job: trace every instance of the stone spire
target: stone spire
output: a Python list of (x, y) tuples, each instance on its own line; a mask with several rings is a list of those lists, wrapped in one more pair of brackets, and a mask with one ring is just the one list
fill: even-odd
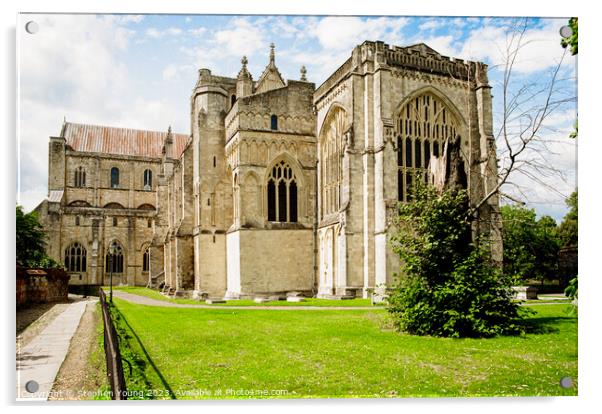
[(270, 65), (274, 66), (275, 68), (275, 45), (272, 41), (272, 43), (270, 43)]
[(248, 60), (246, 56), (243, 56), (241, 60), (242, 67), (238, 74), (237, 82), (236, 91), (237, 98), (241, 98), (245, 96), (251, 95), (253, 92), (253, 83), (252, 76), (247, 68)]
[(248, 60), (246, 56), (243, 56), (241, 60), (242, 66), (238, 74), (238, 80), (247, 79), (252, 79), (252, 75), (249, 72), (247, 68)]
[(307, 82), (307, 78), (306, 77), (307, 71), (305, 66), (302, 66), (300, 70), (300, 74), (301, 74), (300, 80), (304, 82)]
[(278, 88), (284, 87), (285, 83), (275, 64), (275, 47), (274, 43), (270, 43), (270, 49), (269, 62), (264, 71), (258, 80), (256, 88), (255, 93), (259, 93)]

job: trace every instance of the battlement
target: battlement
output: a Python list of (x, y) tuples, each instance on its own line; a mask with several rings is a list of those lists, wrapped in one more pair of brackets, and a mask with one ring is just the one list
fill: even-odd
[(362, 71), (361, 65), (368, 63), (374, 68), (379, 67), (383, 68), (396, 67), (449, 77), (464, 81), (475, 80), (482, 85), (488, 85), (486, 71), (487, 65), (480, 63), (450, 57), (442, 55), (424, 43), (417, 44), (405, 47), (396, 46), (392, 47), (381, 41), (366, 41), (355, 47), (350, 58), (333, 73), (316, 91), (314, 98), (316, 104), (335, 85), (351, 73), (355, 71)]

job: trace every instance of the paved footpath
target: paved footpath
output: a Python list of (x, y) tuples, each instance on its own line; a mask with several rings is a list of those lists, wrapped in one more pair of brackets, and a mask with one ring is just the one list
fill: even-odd
[[(43, 401), (47, 400), (58, 372), (67, 354), (71, 340), (78, 326), (87, 304), (94, 300), (81, 300), (71, 304), (28, 344), (24, 347), (17, 346), (16, 367), (16, 374), (17, 384), (16, 391), (17, 401)], [(29, 392), (26, 388), (26, 384), (30, 381), (36, 381), (27, 388), (36, 392)]]
[(226, 306), (186, 304), (165, 301), (153, 299), (145, 296), (137, 295), (118, 290), (113, 290), (114, 297), (118, 298), (137, 304), (162, 307), (189, 308), (228, 310), (284, 310), (288, 311), (303, 310), (328, 311), (331, 310), (362, 310), (366, 311), (375, 310), (383, 310), (385, 307), (377, 306), (366, 306), (362, 307), (340, 306), (327, 307), (309, 306), (232, 306), (228, 305)]

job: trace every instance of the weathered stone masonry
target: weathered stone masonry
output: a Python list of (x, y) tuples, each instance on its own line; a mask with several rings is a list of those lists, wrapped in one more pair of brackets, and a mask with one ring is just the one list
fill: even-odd
[[(366, 42), (354, 48), (350, 56), (319, 88), (307, 81), (304, 67), (299, 81), (283, 79), (276, 65), (273, 45), (266, 68), (256, 82), (248, 70), (246, 57), (236, 78), (217, 76), (202, 68), (191, 96), (191, 134), (187, 135), (88, 126), (65, 123), (59, 137), (49, 139), (49, 198), (39, 206), (51, 240), (49, 254), (65, 261), (67, 247), (86, 249), (86, 268), (71, 272), (73, 283), (106, 283), (108, 245), (116, 240), (122, 248), (124, 265), (116, 275), (118, 283), (160, 285), (176, 295), (240, 298), (262, 296), (283, 296), (292, 291), (328, 298), (366, 296), (390, 283), (400, 264), (387, 244), (396, 203), (410, 201), (414, 181), (425, 177), (432, 157), (442, 154), (444, 141), (460, 136), (471, 203), (476, 203), (496, 185), (497, 170), (492, 129), (491, 96), (485, 64), (446, 58), (424, 44), (393, 48), (381, 42)], [(480, 231), (492, 236), (494, 257), (501, 258), (498, 200), (493, 196), (481, 209)], [(120, 168), (120, 183), (116, 188), (111, 181), (112, 168)], [(84, 186), (74, 182), (78, 169), (86, 173)], [(147, 170), (152, 172), (152, 185), (145, 185)]]

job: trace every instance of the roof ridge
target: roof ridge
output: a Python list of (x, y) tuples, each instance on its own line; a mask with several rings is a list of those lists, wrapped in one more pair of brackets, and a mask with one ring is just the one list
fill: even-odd
[[(154, 133), (163, 134), (167, 134), (167, 131), (161, 131), (157, 130), (145, 129), (126, 127), (105, 125), (85, 123), (69, 122), (65, 122), (65, 127), (72, 125), (76, 126), (89, 127), (93, 127), (111, 129), (127, 130), (134, 131)], [(189, 136), (191, 134), (174, 132), (172, 130), (171, 135), (178, 135)]]

